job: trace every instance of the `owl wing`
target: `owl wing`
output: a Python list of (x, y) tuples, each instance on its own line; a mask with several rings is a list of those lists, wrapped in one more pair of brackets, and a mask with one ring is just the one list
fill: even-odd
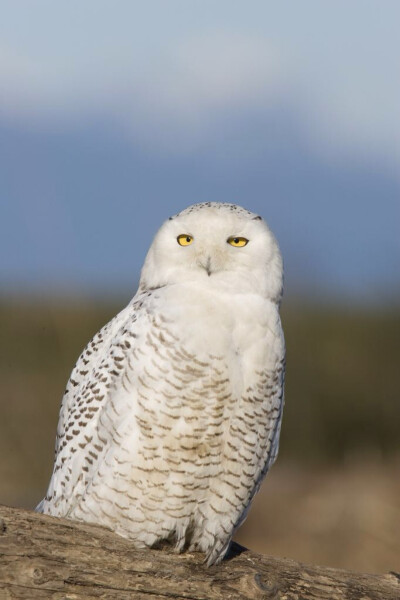
[(100, 330), (88, 344), (80, 356), (71, 374), (62, 400), (56, 438), (54, 469), (46, 496), (37, 507), (36, 511), (59, 516), (67, 516), (84, 492), (115, 434), (115, 429), (118, 425), (118, 418), (108, 418), (108, 413), (113, 406), (113, 402), (126, 384), (128, 356), (128, 350), (136, 337), (132, 330), (137, 319), (135, 298), (130, 304)]

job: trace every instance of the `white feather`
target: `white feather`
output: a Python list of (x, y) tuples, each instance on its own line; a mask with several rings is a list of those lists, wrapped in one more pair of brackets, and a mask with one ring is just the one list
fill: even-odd
[[(282, 290), (282, 261), (278, 246), (267, 226), (258, 216), (234, 205), (207, 203), (190, 207), (164, 224), (156, 236), (145, 260), (138, 292), (129, 305), (97, 334), (81, 355), (71, 376), (62, 404), (57, 434), (55, 467), (47, 495), (37, 508), (42, 512), (107, 525), (121, 535), (131, 538), (138, 547), (152, 546), (165, 539), (175, 542), (179, 551), (187, 548), (206, 552), (208, 565), (222, 560), (235, 530), (245, 518), (252, 499), (277, 454), (283, 405), (284, 341), (279, 315), (279, 306)], [(233, 247), (227, 242), (230, 237), (243, 237), (249, 241), (244, 247)], [(191, 236), (192, 244), (180, 246), (176, 240), (182, 234)]]

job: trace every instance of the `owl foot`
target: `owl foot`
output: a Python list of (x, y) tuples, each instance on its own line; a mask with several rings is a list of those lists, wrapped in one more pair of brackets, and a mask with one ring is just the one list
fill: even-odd
[(206, 557), (204, 561), (207, 567), (218, 564), (222, 561), (226, 554), (229, 548), (231, 541), (231, 537), (227, 540), (216, 540), (216, 541), (210, 550), (206, 553)]
[(186, 539), (187, 538), (183, 537), (179, 539), (178, 539), (176, 544), (174, 547), (174, 552), (178, 554), (180, 554), (184, 552), (186, 545)]

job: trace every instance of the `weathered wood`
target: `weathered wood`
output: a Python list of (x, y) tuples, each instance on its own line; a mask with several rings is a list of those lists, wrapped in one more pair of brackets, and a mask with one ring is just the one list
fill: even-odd
[(129, 541), (114, 534), (105, 528), (85, 525), (24, 510), (0, 506), (0, 599), (47, 599), (58, 600), (127, 599), (148, 600), (165, 598), (200, 600), (229, 599), (241, 600), (250, 599), (299, 600), (315, 599), (344, 600), (400, 600), (400, 575), (395, 573), (380, 575), (359, 574), (326, 567), (304, 565), (291, 560), (258, 555), (237, 545), (233, 546), (231, 556), (220, 565), (208, 569), (202, 564), (203, 556), (199, 554), (186, 554), (178, 555), (166, 550), (139, 551), (134, 549)]

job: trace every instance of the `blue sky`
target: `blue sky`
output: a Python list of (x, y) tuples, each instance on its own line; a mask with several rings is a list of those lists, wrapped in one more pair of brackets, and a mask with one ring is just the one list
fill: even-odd
[(396, 1), (253, 1), (102, 1), (3, 1), (0, 31), (0, 194), (2, 217), (0, 227), (0, 274), (5, 292), (19, 290), (44, 294), (57, 292), (117, 294), (134, 291), (143, 259), (155, 231), (165, 218), (193, 202), (209, 200), (236, 202), (262, 214), (276, 233), (285, 256), (287, 292), (320, 297), (380, 301), (400, 294), (400, 187), (399, 183), (400, 143), (400, 79), (398, 75), (400, 4)]

